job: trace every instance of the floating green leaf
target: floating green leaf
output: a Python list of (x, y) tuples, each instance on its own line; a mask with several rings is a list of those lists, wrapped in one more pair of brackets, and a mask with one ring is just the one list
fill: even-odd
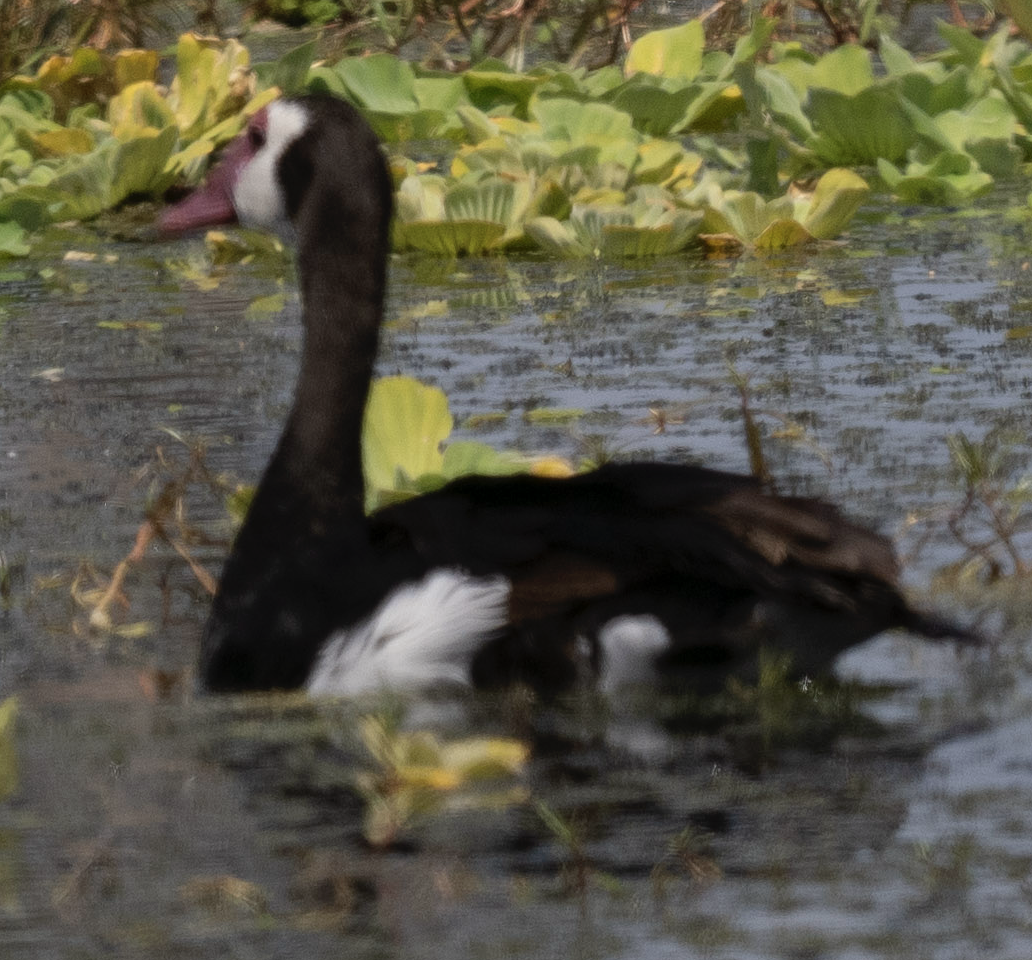
[(597, 149), (597, 163), (614, 162), (629, 170), (635, 162), (639, 138), (628, 115), (608, 105), (595, 103), (584, 104), (567, 98), (536, 99), (531, 109), (532, 117), (539, 122), (546, 139), (568, 145), (562, 149), (588, 146)]
[(386, 846), (417, 821), (453, 806), (466, 810), (500, 808), (527, 801), (527, 793), (522, 787), (506, 785), (499, 789), (484, 790), (495, 782), (508, 780), (521, 773), (530, 754), (526, 745), (517, 740), (481, 737), (445, 742), (429, 731), (402, 731), (396, 718), (370, 714), (359, 721), (359, 734), (376, 765), (375, 769), (361, 771), (355, 778), (357, 788), (365, 803), (362, 834), (373, 846)]
[(632, 195), (632, 202), (622, 206), (599, 203), (574, 203), (568, 223), (561, 223), (552, 217), (538, 217), (527, 222), (526, 231), (542, 249), (560, 256), (576, 258), (590, 256), (613, 258), (666, 255), (683, 249), (698, 233), (703, 217), (701, 212), (679, 208), (667, 193), (657, 188), (650, 194), (647, 188), (641, 188)]
[(95, 143), (93, 136), (87, 131), (79, 128), (61, 128), (54, 130), (45, 130), (34, 134), (28, 133), (27, 137), (33, 145), (33, 152), (40, 157), (64, 157), (69, 155), (89, 153), (94, 147)]
[(156, 321), (126, 321), (104, 320), (97, 322), (97, 327), (101, 329), (112, 330), (131, 330), (149, 332), (157, 332), (163, 330), (163, 324)]
[(527, 233), (545, 252), (565, 258), (582, 258), (597, 255), (595, 245), (581, 240), (574, 228), (553, 217), (543, 216), (533, 218), (526, 223), (525, 228)]
[(160, 131), (149, 131), (119, 144), (112, 157), (110, 183), (106, 196), (107, 206), (115, 206), (134, 194), (161, 194), (172, 184), (172, 176), (166, 172), (166, 166), (177, 139), (177, 131), (172, 126)]
[(276, 293), (255, 298), (249, 304), (245, 312), (246, 318), (250, 320), (261, 319), (280, 314), (286, 307), (286, 296), (282, 293)]
[(351, 99), (366, 110), (377, 113), (394, 114), (405, 114), (420, 109), (414, 90), (415, 75), (410, 63), (388, 54), (375, 54), (368, 57), (352, 57), (341, 59), (333, 69), (341, 79)]
[[(639, 74), (632, 78), (612, 95), (609, 101), (613, 107), (629, 115), (638, 129), (653, 135), (662, 136), (683, 125), (685, 117), (691, 105), (703, 95), (704, 91), (701, 85), (691, 84), (675, 90), (666, 90), (651, 79), (641, 80), (648, 75)], [(719, 88), (710, 92), (712, 100), (719, 92)]]
[(521, 197), (517, 198), (517, 187), (512, 181), (499, 178), (492, 178), (478, 183), (460, 183), (446, 193), (444, 200), (445, 215), (448, 219), (459, 220), (477, 220), (495, 222), (505, 225), (511, 222), (516, 204), (520, 201), (524, 207), (529, 199), (529, 188), (526, 183), (522, 183)]
[(0, 702), (0, 800), (6, 799), (17, 791), (19, 783), (18, 757), (15, 739), (18, 710), (18, 699), (12, 696)]
[(831, 239), (845, 228), (870, 190), (862, 178), (848, 170), (834, 169), (824, 174), (818, 182), (812, 194), (797, 197), (787, 196), (768, 201), (755, 192), (709, 190), (707, 207), (701, 229), (703, 240), (709, 245), (723, 249), (736, 243), (769, 250), (795, 245), (814, 239)]
[(894, 195), (908, 202), (939, 205), (958, 205), (984, 193), (991, 188), (994, 179), (982, 170), (969, 155), (961, 153), (941, 153), (929, 164), (913, 162), (903, 172), (885, 160), (879, 160), (877, 167), (879, 174)]
[(29, 252), (30, 248), (26, 240), (25, 230), (17, 223), (0, 221), (0, 256), (26, 256)]
[(917, 142), (913, 124), (894, 89), (886, 85), (868, 87), (853, 95), (826, 89), (810, 90), (809, 115), (816, 135), (807, 144), (823, 161), (836, 166), (871, 163), (881, 158), (896, 162), (904, 157), (908, 148)]
[(473, 441), (461, 441), (447, 444), (444, 450), (441, 473), (446, 480), (472, 474), (481, 475), (508, 475), (524, 471), (526, 467), (525, 461), (509, 453), (499, 451), (488, 445)]
[(796, 220), (783, 219), (771, 222), (753, 241), (755, 247), (759, 250), (773, 251), (803, 244), (815, 238)]
[(480, 180), (465, 180), (448, 187), (440, 176), (407, 177), (399, 191), (398, 216), (394, 226), (394, 245), (400, 249), (411, 248), (446, 256), (477, 255), (504, 243), (511, 244), (523, 238), (523, 220), (529, 208), (554, 207), (560, 202), (553, 195), (553, 184), (543, 183), (532, 196), (530, 180), (526, 179), (516, 181), (493, 176)]
[(218, 123), (242, 110), (254, 94), (250, 72), (250, 57), (247, 49), (236, 40), (225, 41), (184, 33), (177, 43), (177, 74), (170, 87), (168, 101), (182, 135), (186, 140), (193, 140)]
[(701, 70), (703, 53), (705, 46), (705, 34), (701, 20), (693, 19), (680, 26), (648, 33), (636, 40), (628, 52), (625, 63), (627, 75), (642, 72), (673, 79), (694, 80)]
[(372, 507), (379, 503), (381, 492), (389, 492), (412, 482), (425, 474), (440, 474), (443, 466), (442, 444), (452, 430), (453, 423), (445, 394), (438, 388), (425, 385), (409, 377), (393, 376), (374, 380), (365, 413), (362, 439), (363, 465), (367, 490), (367, 506)]
[(399, 187), (396, 198), (397, 217), (400, 222), (419, 221), (436, 221), (445, 219), (445, 210), (444, 199), (449, 185), (445, 178), (435, 175), (407, 176)]
[(153, 81), (156, 77), (159, 60), (159, 52), (152, 50), (129, 49), (119, 51), (114, 55), (111, 69), (113, 74), (116, 89), (120, 91), (132, 84), (149, 81)]
[(503, 64), (498, 64), (499, 69), (487, 69), (483, 63), (480, 67), (466, 71), (461, 75), (471, 103), (480, 110), (488, 112), (502, 105), (508, 105), (515, 108), (517, 114), (526, 118), (529, 102), (534, 92), (546, 79), (545, 74), (533, 75), (514, 73), (503, 68)]
[(395, 224), (395, 244), (402, 249), (409, 248), (448, 257), (465, 255), (478, 256), (500, 242), (506, 230), (503, 224), (480, 220), (441, 220), (437, 221), (415, 221)]
[(272, 62), (255, 64), (254, 69), (262, 85), (266, 87), (276, 87), (285, 94), (292, 95), (303, 91), (308, 81), (310, 71), (318, 50), (318, 41), (312, 40), (295, 47), (277, 60)]
[(874, 80), (874, 75), (870, 55), (866, 49), (856, 44), (842, 44), (818, 60), (810, 69), (809, 84), (813, 87), (833, 91), (849, 96), (858, 94), (870, 87)]
[(1022, 158), (1021, 152), (1015, 143), (1017, 120), (1005, 101), (998, 95), (981, 98), (965, 110), (947, 110), (935, 117), (936, 124), (953, 150), (969, 153), (986, 173), (995, 176), (1008, 176), (1015, 173)]
[(795, 217), (814, 238), (822, 240), (835, 238), (845, 229), (869, 193), (870, 187), (861, 177), (851, 171), (843, 169), (833, 169), (826, 172), (819, 180), (810, 196), (795, 203)]
[(153, 82), (144, 81), (127, 86), (121, 93), (111, 99), (108, 105), (108, 117), (114, 136), (124, 139), (149, 131), (159, 131), (175, 125), (176, 119), (174, 112)]
[(558, 425), (567, 424), (577, 420), (584, 416), (584, 410), (573, 408), (548, 408), (542, 407), (525, 411), (524, 418), (527, 422), (538, 425)]

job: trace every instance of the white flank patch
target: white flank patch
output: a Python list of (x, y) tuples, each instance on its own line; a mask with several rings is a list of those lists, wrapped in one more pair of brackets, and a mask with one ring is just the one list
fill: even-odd
[(276, 166), (284, 151), (302, 134), (309, 122), (309, 114), (300, 104), (284, 101), (273, 101), (267, 108), (266, 142), (242, 170), (233, 189), (233, 203), (241, 223), (249, 226), (265, 228), (282, 233), (291, 229), (286, 212), (282, 189), (276, 174)]
[(476, 578), (458, 569), (434, 571), (419, 582), (406, 584), (392, 592), (365, 622), (332, 635), (323, 648), (306, 685), (309, 693), (317, 695), (351, 695), (383, 689), (417, 691), (457, 685), (468, 686), (470, 662), (477, 649), (507, 622), (510, 583), (502, 577)]
[(658, 618), (649, 614), (636, 615), (622, 615), (607, 622), (599, 631), (598, 642), (601, 653), (601, 669), (598, 681), (599, 689), (608, 694), (625, 685), (649, 681), (655, 677), (655, 658), (669, 646), (670, 636), (666, 628)]

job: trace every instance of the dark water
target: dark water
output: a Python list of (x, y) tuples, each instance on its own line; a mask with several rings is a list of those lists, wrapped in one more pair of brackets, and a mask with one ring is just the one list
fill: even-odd
[[(150, 626), (140, 637), (90, 630), (85, 602), (131, 548), (147, 504), (188, 460), (186, 447), (168, 432), (205, 442), (208, 470), (252, 482), (270, 450), (289, 401), (299, 343), (291, 267), (273, 257), (212, 269), (199, 238), (157, 245), (124, 224), (54, 231), (32, 260), (2, 264), (0, 284), (0, 697), (19, 696), (17, 790), (0, 805), (0, 957), (178, 957), (965, 957), (1024, 958), (1032, 955), (1032, 736), (1027, 629), (1012, 626), (991, 656), (965, 657), (898, 636), (880, 638), (845, 658), (842, 673), (908, 684), (794, 721), (775, 705), (754, 705), (727, 728), (708, 726), (682, 704), (578, 704), (546, 716), (509, 702), (409, 717), (454, 738), (472, 732), (534, 739), (538, 748), (521, 785), (570, 827), (559, 840), (532, 804), (440, 812), (420, 822), (388, 853), (365, 845), (354, 773), (372, 764), (355, 731), (366, 705), (314, 705), (297, 698), (195, 699), (188, 673), (208, 600), (175, 550), (155, 541), (127, 578), (115, 621)], [(693, 460), (740, 471), (749, 468), (738, 393), (728, 363), (745, 377), (769, 462), (783, 490), (821, 493), (893, 533), (911, 516), (958, 504), (945, 437), (961, 429), (976, 440), (995, 430), (1013, 442), (1008, 481), (1017, 482), (1029, 462), (1032, 219), (1020, 193), (1003, 193), (965, 215), (870, 207), (844, 244), (774, 257), (707, 262), (692, 254), (643, 264), (396, 260), (380, 368), (434, 382), (448, 393), (461, 437), (576, 460), (605, 454)], [(221, 496), (197, 482), (186, 491), (184, 523), (166, 515), (167, 530), (213, 574), (229, 533)], [(963, 551), (941, 522), (906, 570), (918, 596)], [(574, 420), (544, 426), (524, 414), (542, 408), (582, 411)], [(971, 611), (980, 598), (937, 592), (927, 602)], [(1005, 604), (1016, 623), (1027, 606), (1019, 584)], [(261, 311), (262, 298), (283, 293), (283, 311)], [(68, 250), (97, 254), (95, 260), (64, 259)], [(157, 446), (170, 466), (152, 469)]]

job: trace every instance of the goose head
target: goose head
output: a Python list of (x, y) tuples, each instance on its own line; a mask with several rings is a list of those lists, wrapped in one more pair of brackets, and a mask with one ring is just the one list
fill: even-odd
[(164, 213), (158, 224), (165, 233), (176, 233), (201, 227), (238, 222), (246, 226), (274, 232), (297, 245), (302, 256), (313, 246), (335, 248), (347, 243), (370, 258), (385, 257), (393, 201), (390, 177), (376, 136), (352, 106), (329, 96), (310, 95), (274, 101), (251, 116), (244, 131), (225, 148), (221, 160), (212, 170), (204, 186)]

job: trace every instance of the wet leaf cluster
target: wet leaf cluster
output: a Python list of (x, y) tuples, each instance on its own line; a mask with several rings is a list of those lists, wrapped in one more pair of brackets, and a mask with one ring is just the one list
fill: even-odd
[(16, 697), (10, 696), (0, 702), (0, 801), (4, 800), (17, 790), (19, 779), (19, 773), (16, 744), (16, 725), (18, 710), (18, 701)]
[(594, 70), (545, 63), (523, 72), (490, 57), (459, 73), (414, 64), (387, 54), (315, 62), (316, 43), (305, 44), (275, 62), (252, 66), (248, 50), (238, 42), (182, 35), (175, 49), (175, 74), (167, 87), (158, 82), (159, 57), (154, 51), (126, 50), (111, 56), (86, 47), (47, 60), (31, 75), (13, 77), (0, 86), (0, 253), (26, 253), (30, 232), (51, 221), (88, 218), (138, 197), (160, 197), (172, 186), (199, 182), (215, 150), (240, 130), (247, 116), (283, 92), (328, 91), (356, 103), (389, 147), (398, 193), (394, 246), (446, 256), (532, 249), (563, 257), (632, 257), (670, 254), (701, 242), (716, 250), (772, 249), (840, 236), (863, 201), (870, 180), (908, 203), (963, 204), (990, 189), (997, 177), (1013, 177), (1032, 156), (1032, 47), (1003, 28), (986, 39), (945, 23), (939, 26), (946, 50), (920, 61), (886, 36), (876, 52), (849, 43), (819, 57), (798, 43), (773, 40), (777, 20), (759, 16), (730, 52), (709, 48), (701, 18), (643, 35), (631, 44), (623, 64)]
[(11, 255), (25, 252), (28, 233), (52, 222), (90, 219), (131, 199), (161, 196), (176, 180), (199, 178), (213, 149), (240, 131), (247, 115), (277, 96), (275, 89), (258, 92), (246, 49), (237, 42), (212, 40), (189, 35), (182, 36), (176, 49), (177, 75), (167, 88), (157, 82), (159, 55), (151, 50), (128, 50), (109, 56), (84, 46), (70, 56), (54, 56), (42, 64), (34, 76), (16, 76), (0, 86), (0, 250)]
[(512, 782), (522, 771), (529, 755), (528, 747), (520, 741), (503, 738), (475, 737), (445, 742), (429, 731), (407, 731), (400, 729), (397, 716), (370, 713), (359, 721), (359, 734), (376, 766), (356, 775), (356, 786), (365, 804), (363, 833), (368, 842), (377, 847), (389, 846), (416, 821), (448, 809), (499, 808), (527, 801), (526, 788)]
[(485, 444), (474, 441), (447, 442), (454, 423), (446, 395), (440, 389), (404, 376), (391, 376), (374, 380), (366, 409), (362, 438), (367, 510), (371, 510), (408, 497), (436, 489), (453, 479), (467, 474), (504, 475), (527, 471), (551, 476), (572, 474), (573, 467), (548, 457), (533, 459), (497, 450)]

